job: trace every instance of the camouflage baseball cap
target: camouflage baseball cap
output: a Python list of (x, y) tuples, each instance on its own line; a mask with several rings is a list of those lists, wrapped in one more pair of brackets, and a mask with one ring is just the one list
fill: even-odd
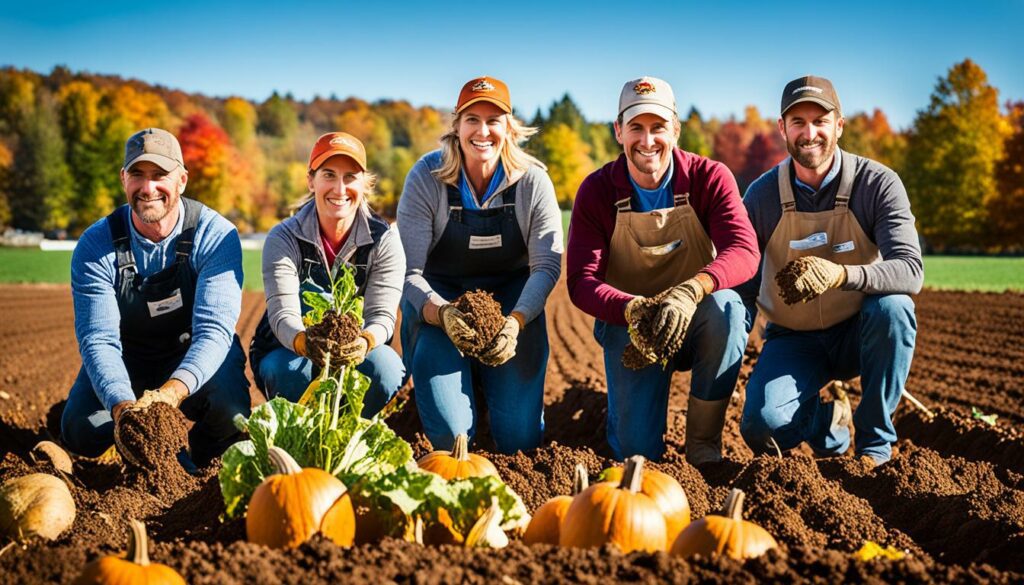
[(148, 128), (132, 135), (127, 141), (125, 147), (125, 156), (123, 168), (128, 171), (137, 162), (148, 161), (154, 163), (165, 171), (170, 172), (178, 166), (185, 167), (180, 144), (174, 135), (165, 130), (157, 128)]

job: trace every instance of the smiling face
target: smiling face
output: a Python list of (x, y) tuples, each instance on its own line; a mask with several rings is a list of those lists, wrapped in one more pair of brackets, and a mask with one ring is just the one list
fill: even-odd
[(153, 224), (161, 221), (177, 208), (180, 197), (187, 183), (187, 173), (180, 167), (168, 172), (152, 162), (142, 161), (133, 165), (128, 169), (121, 169), (121, 180), (129, 205), (138, 219), (145, 224)]
[(645, 189), (657, 188), (664, 174), (668, 170), (673, 147), (676, 143), (678, 136), (673, 123), (651, 113), (645, 113), (634, 117), (621, 127), (616, 121), (615, 128), (616, 139), (623, 147), (630, 173), (634, 180)]
[(487, 167), (496, 164), (504, 146), (508, 130), (508, 122), (506, 113), (497, 106), (489, 102), (479, 102), (471, 105), (461, 112), (458, 124), (459, 143), (467, 164), (471, 166), (481, 165)]
[(359, 206), (365, 198), (367, 189), (367, 175), (353, 159), (344, 155), (336, 155), (329, 158), (311, 175), (307, 175), (308, 187), (313, 192), (319, 219), (326, 231), (346, 230), (351, 226)]
[(812, 102), (802, 102), (791, 107), (778, 122), (779, 129), (785, 139), (788, 152), (799, 165), (818, 174), (830, 168), (837, 143), (842, 134), (845, 119), (837, 116), (837, 111), (828, 111), (819, 104)]

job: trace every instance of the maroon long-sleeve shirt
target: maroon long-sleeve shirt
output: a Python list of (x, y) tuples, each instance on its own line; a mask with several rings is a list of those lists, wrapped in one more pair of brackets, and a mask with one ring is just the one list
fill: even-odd
[[(616, 220), (615, 201), (633, 195), (634, 189), (629, 179), (625, 154), (588, 176), (580, 187), (572, 210), (567, 249), (567, 282), (570, 298), (577, 307), (598, 319), (617, 325), (625, 325), (624, 311), (626, 303), (635, 297), (606, 283), (605, 278), (609, 256), (609, 247)], [(724, 164), (675, 148), (673, 152), (674, 162), (673, 193), (690, 193), (689, 199), (703, 228), (708, 234), (717, 252), (716, 258), (702, 270), (713, 278), (716, 290), (733, 287), (748, 280), (756, 273), (760, 258), (756, 237), (732, 174)]]

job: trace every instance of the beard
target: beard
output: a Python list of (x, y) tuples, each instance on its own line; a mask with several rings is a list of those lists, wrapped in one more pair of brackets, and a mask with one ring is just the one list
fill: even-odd
[(169, 215), (174, 206), (176, 206), (179, 198), (176, 194), (172, 196), (167, 196), (149, 201), (142, 199), (142, 195), (135, 193), (131, 199), (131, 208), (138, 218), (144, 223), (150, 224), (160, 222)]
[[(832, 132), (827, 139), (817, 139), (813, 141), (798, 139), (794, 142), (786, 141), (787, 150), (794, 160), (802, 166), (809, 169), (818, 169), (823, 165), (831, 161), (837, 145), (838, 137), (836, 132)], [(802, 147), (814, 144), (819, 144), (825, 146), (819, 152), (821, 153), (803, 151)]]
[(664, 150), (661, 157), (653, 159), (640, 155), (634, 148), (630, 153), (629, 158), (638, 171), (645, 174), (654, 174), (660, 171), (664, 172), (669, 167), (668, 157), (664, 155)]

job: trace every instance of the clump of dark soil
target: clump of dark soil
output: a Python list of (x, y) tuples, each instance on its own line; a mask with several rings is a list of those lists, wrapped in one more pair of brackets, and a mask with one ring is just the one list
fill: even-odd
[(338, 349), (354, 341), (358, 336), (361, 330), (360, 323), (355, 316), (348, 314), (339, 315), (336, 311), (330, 310), (325, 313), (322, 321), (306, 329), (307, 341), (307, 353), (310, 359), (319, 366), (323, 365), (328, 354), (336, 357)]
[(628, 368), (636, 370), (642, 369), (657, 362), (669, 359), (681, 349), (682, 337), (677, 343), (658, 347), (654, 341), (655, 331), (654, 329), (660, 303), (668, 291), (666, 290), (653, 297), (646, 297), (639, 300), (632, 310), (631, 338), (633, 342), (627, 345), (622, 357), (622, 364)]
[(929, 417), (917, 409), (897, 419), (896, 428), (899, 436), (911, 439), (918, 445), (927, 447), (945, 455), (953, 455), (976, 461), (985, 461), (1005, 467), (1018, 473), (1024, 473), (1024, 433), (999, 421), (994, 425), (945, 407), (932, 408), (935, 417)]
[(504, 324), (505, 319), (500, 305), (493, 297), (491, 293), (477, 289), (465, 293), (452, 302), (453, 306), (465, 315), (467, 324), (476, 332), (476, 339), (464, 353), (476, 358), (489, 346)]
[(195, 480), (184, 469), (178, 459), (179, 453), (188, 449), (188, 426), (184, 413), (168, 404), (157, 402), (145, 408), (129, 408), (121, 416), (118, 423), (118, 449), (126, 466), (127, 479), (131, 482), (161, 498), (177, 499), (195, 488)]
[(494, 463), (502, 480), (520, 496), (528, 510), (532, 513), (549, 499), (555, 496), (571, 494), (576, 465), (581, 463), (587, 470), (590, 480), (594, 481), (602, 470), (614, 464), (611, 460), (597, 455), (588, 448), (575, 449), (554, 443), (526, 452), (520, 451), (511, 455), (495, 453), (481, 453)]

